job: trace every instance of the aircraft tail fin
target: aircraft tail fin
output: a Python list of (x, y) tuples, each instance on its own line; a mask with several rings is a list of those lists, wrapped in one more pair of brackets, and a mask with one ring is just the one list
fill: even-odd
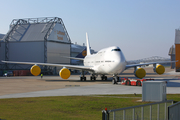
[(87, 55), (91, 55), (89, 42), (88, 39), (88, 35), (86, 31), (86, 36), (87, 48)]
[(86, 48), (75, 57), (77, 58), (84, 58), (86, 56), (87, 52), (87, 48)]

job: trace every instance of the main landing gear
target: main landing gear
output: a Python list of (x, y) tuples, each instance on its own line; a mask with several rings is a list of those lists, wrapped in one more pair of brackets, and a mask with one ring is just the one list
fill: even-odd
[(81, 81), (86, 81), (86, 78), (84, 74), (84, 71), (82, 71), (82, 76), (80, 78)]
[(113, 83), (114, 84), (118, 84), (119, 78), (118, 76), (113, 76), (112, 84)]
[[(82, 73), (80, 77), (81, 82), (82, 81), (86, 81), (86, 79), (84, 71), (82, 71)], [(94, 80), (95, 81), (97, 76), (94, 74), (93, 73), (91, 77), (90, 75), (90, 79), (91, 81)], [(103, 75), (101, 76), (101, 80), (107, 80), (107, 76)]]
[(90, 78), (91, 82), (93, 79), (95, 82), (96, 78), (95, 75), (92, 75)]
[[(90, 80), (96, 80), (96, 77), (93, 73), (92, 76), (91, 75)], [(107, 80), (107, 76), (103, 75), (101, 76), (101, 80)]]
[(107, 80), (107, 76), (103, 75), (101, 76), (101, 80)]

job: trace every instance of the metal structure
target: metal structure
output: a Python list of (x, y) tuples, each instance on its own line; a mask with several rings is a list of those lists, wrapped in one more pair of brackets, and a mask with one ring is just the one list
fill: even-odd
[(168, 106), (172, 105), (173, 104), (173, 100), (169, 100), (167, 101), (159, 102), (142, 105), (123, 108), (111, 110), (103, 110), (102, 113), (103, 116), (102, 117), (103, 120), (167, 120), (168, 116)]
[[(55, 17), (47, 17), (45, 18), (33, 18), (19, 19), (15, 19), (11, 22), (10, 26), (10, 30), (9, 31), (4, 38), (5, 40), (5, 60), (7, 61), (9, 60), (8, 56), (8, 52), (9, 50), (8, 45), (9, 41), (13, 41), (9, 39), (13, 39), (16, 41), (21, 41), (21, 40), (27, 31), (31, 24), (35, 24), (46, 23), (46, 28), (49, 22), (50, 26), (47, 31), (44, 37), (44, 61), (46, 64), (47, 60), (47, 41), (50, 34), (53, 28), (56, 23), (62, 24), (63, 27), (66, 35), (69, 41), (70, 42), (71, 42), (70, 38), (65, 27), (63, 22), (61, 18)], [(20, 35), (20, 37), (18, 38), (14, 38), (13, 35), (15, 33), (16, 33)], [(21, 27), (25, 30), (23, 32), (19, 32), (18, 30), (20, 26)], [(45, 26), (42, 31), (40, 32), (44, 32)], [(27, 25), (27, 27), (21, 26), (23, 25)]]
[(179, 120), (180, 118), (180, 102), (178, 102), (168, 107), (168, 120)]
[[(168, 55), (171, 57), (171, 61), (175, 61), (175, 48), (173, 44), (169, 50), (169, 51)], [(175, 63), (171, 63), (171, 69), (174, 69), (175, 67)]]
[[(70, 64), (70, 60), (68, 60), (57, 58), (63, 55), (68, 56), (70, 56), (71, 42), (71, 40), (68, 34), (64, 24), (61, 18), (55, 17), (47, 17), (43, 18), (34, 18), (16, 19), (12, 20), (11, 24), (10, 25), (10, 29), (1, 42), (1, 45), (5, 47), (0, 47), (1, 51), (1, 60), (24, 61), (28, 61), (28, 60), (36, 62), (42, 62), (47, 63), (45, 62)], [(1, 70), (3, 69), (10, 70), (15, 68), (11, 66), (9, 64), (5, 64), (4, 68), (1, 62)], [(27, 59), (27, 54), (32, 57), (29, 59)], [(24, 67), (21, 67), (25, 69), (28, 67), (28, 66)], [(3, 53), (3, 49), (5, 49), (5, 52)], [(5, 56), (3, 58), (2, 56), (3, 54)], [(45, 66), (44, 69), (48, 69)], [(51, 58), (51, 57), (55, 57), (56, 58)], [(18, 54), (22, 54), (21, 56)], [(13, 52), (16, 51), (17, 53)], [(20, 66), (19, 69), (21, 69)], [(59, 60), (61, 61), (56, 61)]]
[(151, 62), (164, 61), (170, 61), (170, 59), (168, 58), (166, 58), (158, 56), (152, 56), (152, 57), (135, 60), (132, 60), (128, 61), (128, 64), (136, 64), (144, 62), (143, 63)]
[(141, 83), (143, 84), (142, 87), (142, 101), (150, 102), (165, 101), (166, 99), (166, 82), (164, 81), (145, 81)]

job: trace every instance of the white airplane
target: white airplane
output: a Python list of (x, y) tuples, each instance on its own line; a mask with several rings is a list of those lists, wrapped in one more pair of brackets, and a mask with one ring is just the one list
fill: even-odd
[(134, 75), (139, 78), (141, 78), (145, 77), (146, 73), (146, 72), (141, 66), (152, 64), (153, 64), (154, 68), (154, 71), (159, 74), (163, 74), (165, 72), (165, 68), (160, 64), (164, 63), (177, 62), (175, 61), (153, 62), (149, 63), (127, 65), (127, 63), (123, 53), (119, 47), (115, 46), (110, 47), (103, 49), (99, 51), (95, 54), (91, 54), (90, 51), (90, 47), (87, 34), (86, 32), (87, 50), (87, 54), (85, 58), (77, 58), (69, 57), (70, 59), (74, 59), (83, 60), (84, 66), (74, 65), (57, 64), (47, 63), (26, 62), (4, 61), (1, 61), (7, 63), (27, 64), (31, 64), (33, 65), (30, 70), (32, 74), (36, 76), (40, 74), (41, 72), (39, 65), (55, 66), (59, 66), (64, 67), (59, 71), (59, 75), (64, 79), (68, 79), (69, 78), (71, 74), (69, 69), (74, 69), (83, 71), (82, 72), (82, 76), (80, 77), (81, 81), (86, 81), (86, 78), (84, 74), (84, 71), (88, 71), (92, 74), (90, 78), (92, 80), (96, 80), (97, 75), (101, 75), (101, 79), (103, 80), (107, 80), (107, 76), (104, 75), (112, 75), (113, 77), (113, 81), (112, 79), (113, 84), (116, 84), (119, 79), (118, 75), (128, 68), (134, 68)]

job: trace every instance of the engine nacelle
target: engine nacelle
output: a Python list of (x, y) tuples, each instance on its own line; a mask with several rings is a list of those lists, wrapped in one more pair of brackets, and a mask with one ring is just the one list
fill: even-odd
[(141, 79), (142, 78), (146, 76), (146, 71), (142, 68), (137, 67), (134, 72), (134, 75), (139, 78)]
[(68, 79), (69, 78), (71, 74), (70, 70), (66, 68), (62, 68), (59, 72), (60, 77), (64, 79)]
[(30, 70), (31, 74), (35, 76), (38, 76), (41, 72), (41, 68), (39, 66), (35, 65), (33, 65)]
[(165, 69), (163, 65), (157, 64), (156, 65), (154, 68), (154, 72), (155, 72), (160, 75), (164, 73), (165, 71)]

